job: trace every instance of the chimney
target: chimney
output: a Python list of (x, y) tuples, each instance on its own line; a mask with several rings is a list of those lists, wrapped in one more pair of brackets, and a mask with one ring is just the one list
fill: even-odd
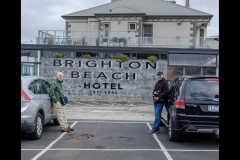
[(111, 0), (111, 4), (112, 3), (120, 0)]
[(186, 0), (185, 6), (186, 8), (190, 8), (190, 4), (189, 0)]

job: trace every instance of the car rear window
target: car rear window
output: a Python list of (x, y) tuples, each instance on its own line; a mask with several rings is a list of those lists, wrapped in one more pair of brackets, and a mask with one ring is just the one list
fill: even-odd
[(192, 79), (188, 84), (186, 90), (186, 96), (187, 98), (198, 99), (213, 100), (215, 98), (219, 98), (219, 82), (218, 78), (207, 78), (203, 79)]

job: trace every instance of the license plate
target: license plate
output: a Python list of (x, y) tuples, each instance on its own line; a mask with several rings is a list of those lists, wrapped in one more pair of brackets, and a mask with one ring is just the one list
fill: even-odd
[(217, 105), (208, 105), (208, 111), (211, 112), (219, 112), (219, 106)]

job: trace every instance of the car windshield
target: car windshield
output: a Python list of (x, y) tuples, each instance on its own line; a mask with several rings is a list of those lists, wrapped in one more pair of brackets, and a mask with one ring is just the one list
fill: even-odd
[(218, 99), (219, 97), (219, 80), (216, 78), (206, 78), (204, 79), (194, 79), (190, 81), (187, 87), (186, 93), (186, 97), (188, 98), (195, 99), (209, 100)]

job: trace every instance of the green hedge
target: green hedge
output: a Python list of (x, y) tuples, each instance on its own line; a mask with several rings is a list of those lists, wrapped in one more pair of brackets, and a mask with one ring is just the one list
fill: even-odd
[(122, 54), (118, 56), (118, 60), (119, 59), (123, 62), (125, 62), (129, 60), (129, 57), (127, 55), (123, 54)]
[(64, 54), (60, 52), (56, 52), (54, 56), (56, 58), (60, 58), (64, 57)]
[(149, 55), (148, 60), (152, 62), (157, 62), (157, 60), (158, 60), (156, 56), (150, 56)]
[(83, 58), (91, 58), (91, 55), (90, 54), (87, 54), (83, 55)]

